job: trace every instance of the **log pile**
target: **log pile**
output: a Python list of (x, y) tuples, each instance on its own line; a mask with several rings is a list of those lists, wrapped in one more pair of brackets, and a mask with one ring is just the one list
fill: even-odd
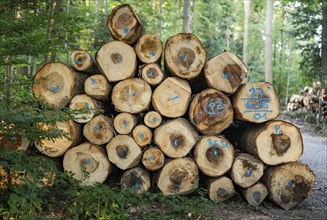
[[(63, 156), (63, 166), (65, 170), (73, 172), (76, 179), (81, 180), (83, 185), (91, 185), (95, 183), (103, 183), (110, 178), (114, 167), (123, 171), (120, 182), (122, 188), (133, 188), (140, 193), (156, 185), (164, 195), (183, 195), (196, 191), (200, 184), (207, 187), (210, 199), (215, 202), (224, 201), (239, 192), (251, 206), (258, 206), (268, 196), (275, 203), (285, 209), (291, 208), (306, 198), (312, 189), (315, 178), (308, 166), (298, 162), (303, 151), (302, 137), (298, 129), (293, 125), (283, 121), (275, 120), (279, 113), (279, 100), (273, 86), (266, 82), (242, 84), (248, 71), (241, 59), (231, 52), (224, 52), (207, 61), (206, 52), (198, 38), (192, 34), (180, 33), (168, 39), (164, 48), (159, 37), (153, 34), (145, 34), (144, 28), (132, 7), (126, 4), (115, 7), (108, 17), (107, 26), (115, 40), (106, 43), (93, 58), (87, 51), (74, 51), (71, 56), (73, 67), (57, 62), (45, 64), (35, 75), (33, 86), (34, 96), (43, 100), (54, 109), (67, 107), (77, 111), (74, 121), (60, 123), (56, 125), (71, 134), (69, 139), (57, 139), (52, 142), (44, 141), (36, 147), (44, 154), (51, 157)], [(160, 61), (164, 50), (164, 70)]]

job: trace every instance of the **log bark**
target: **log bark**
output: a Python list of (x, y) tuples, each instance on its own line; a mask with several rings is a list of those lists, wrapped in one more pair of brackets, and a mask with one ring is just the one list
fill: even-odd
[[(58, 157), (64, 155), (67, 150), (74, 146), (75, 146), (80, 143), (82, 139), (81, 130), (82, 129), (80, 125), (75, 122), (71, 120), (64, 122), (56, 122), (56, 124), (55, 128), (58, 129), (62, 130), (66, 135), (59, 138), (53, 139), (55, 140), (43, 139), (39, 141), (41, 142), (35, 142), (34, 144), (37, 149), (43, 154), (50, 157)], [(48, 125), (41, 125), (44, 129), (45, 130), (49, 129), (51, 127)]]
[(112, 10), (107, 19), (107, 26), (113, 38), (124, 42), (131, 45), (136, 43), (145, 32), (145, 29), (143, 25), (135, 12), (132, 7), (128, 4), (122, 4), (117, 6)]
[(206, 89), (199, 93), (196, 94), (190, 105), (189, 110), (189, 119), (196, 128), (200, 132), (204, 134), (218, 134), (224, 130), (232, 124), (233, 120), (233, 109), (230, 101), (228, 97), (222, 93), (217, 90), (213, 89)]
[(81, 94), (83, 95), (78, 95), (74, 96), (70, 103), (69, 108), (70, 109), (77, 112), (74, 115), (74, 121), (78, 122), (79, 123), (86, 123), (88, 122), (97, 115), (103, 113), (104, 109), (103, 103), (94, 99), (89, 96), (85, 94)]
[(121, 188), (123, 189), (127, 189), (132, 188), (138, 193), (142, 193), (149, 190), (151, 186), (151, 182), (150, 175), (149, 171), (144, 169), (145, 168), (138, 167), (127, 170), (127, 171), (122, 175), (120, 183), (121, 183)]
[(266, 164), (271, 165), (276, 165), (288, 162), (293, 162), (299, 160), (303, 152), (303, 142), (301, 134), (297, 127), (290, 123), (280, 120), (276, 120), (244, 129), (240, 134), (238, 147), (242, 150), (259, 158)]
[(102, 46), (100, 50), (96, 53), (96, 60), (102, 73), (106, 76), (109, 82), (115, 82), (123, 80), (132, 77), (136, 68), (137, 62), (135, 51), (132, 47), (125, 43), (120, 41), (111, 41)]
[(272, 167), (268, 169), (265, 173), (263, 180), (267, 188), (269, 193), (268, 195), (269, 199), (282, 208), (288, 210), (292, 208), (301, 202), (308, 197), (308, 195), (312, 192), (315, 180), (315, 176), (308, 166), (308, 165), (297, 162), (292, 162)]
[(199, 178), (198, 173), (198, 169), (196, 165), (192, 159), (186, 157), (180, 158), (168, 161), (163, 167), (158, 175), (158, 179), (157, 184), (159, 188), (164, 195), (183, 195), (188, 194), (196, 190), (198, 187)]
[(139, 74), (141, 75), (142, 79), (152, 86), (156, 86), (160, 84), (166, 77), (166, 75), (161, 69), (158, 64), (154, 63), (149, 63), (151, 64), (145, 64), (140, 66), (139, 69)]
[(112, 170), (112, 165), (105, 154), (101, 149), (101, 148), (88, 142), (82, 144), (70, 149), (65, 153), (63, 161), (63, 166), (65, 171), (74, 173), (73, 177), (78, 180), (82, 181), (82, 185), (93, 185), (97, 183), (103, 183), (107, 178), (110, 174)]
[(152, 104), (155, 110), (164, 116), (171, 118), (176, 118), (182, 116), (186, 113), (191, 97), (191, 90), (190, 86), (187, 81), (176, 77), (168, 77), (154, 90), (152, 98)]
[(155, 128), (159, 126), (162, 122), (162, 117), (158, 112), (154, 111), (149, 111), (151, 112), (146, 113), (144, 117), (144, 124), (149, 127), (151, 128)]
[(209, 178), (207, 181), (207, 188), (210, 200), (211, 200), (216, 203), (220, 202), (225, 201), (231, 198), (235, 195), (235, 191), (232, 180), (224, 176), (216, 178)]
[(136, 126), (137, 122), (137, 118), (133, 115), (129, 113), (119, 113), (114, 119), (114, 127), (116, 131), (120, 134), (127, 134), (131, 133), (135, 126)]
[(99, 70), (95, 61), (94, 57), (91, 56), (90, 53), (84, 50), (76, 50), (71, 53), (70, 58), (74, 68), (78, 71), (84, 72), (92, 74), (99, 73)]
[(115, 85), (112, 91), (112, 101), (116, 109), (121, 112), (127, 112), (133, 114), (139, 113), (145, 111), (149, 106), (151, 100), (152, 92), (151, 88), (144, 80), (136, 78), (131, 79), (127, 79), (122, 81)]
[(233, 97), (232, 102), (235, 115), (235, 119), (247, 121), (255, 123), (260, 123), (268, 121), (276, 118), (279, 114), (280, 105), (278, 96), (274, 88), (270, 83), (266, 82), (260, 82), (254, 83), (244, 84), (238, 89)]
[(172, 158), (180, 158), (185, 156), (189, 153), (196, 143), (198, 139), (198, 134), (191, 124), (186, 119), (182, 118), (170, 120), (163, 124), (159, 127), (155, 129), (154, 136), (154, 143), (162, 150), (165, 155)]
[(144, 151), (142, 158), (142, 163), (147, 170), (154, 171), (158, 170), (163, 166), (165, 161), (165, 157), (163, 153), (159, 148), (151, 146), (152, 147), (150, 147)]
[(246, 189), (254, 184), (262, 177), (264, 169), (264, 165), (262, 161), (257, 159), (253, 156), (249, 154), (241, 153), (240, 153), (236, 155), (232, 168), (230, 172), (230, 175), (235, 184)]
[(231, 168), (234, 160), (234, 147), (230, 144), (228, 140), (221, 136), (203, 136), (196, 145), (194, 151), (195, 161), (201, 171), (206, 175), (212, 177), (216, 177), (221, 176), (228, 172)]
[(133, 130), (132, 134), (135, 142), (136, 142), (136, 144), (143, 148), (144, 148), (152, 142), (152, 136), (153, 136), (152, 132), (147, 126), (143, 125), (137, 125)]
[(134, 48), (138, 57), (141, 61), (141, 62), (149, 64), (149, 63), (153, 63), (158, 62), (161, 57), (163, 49), (162, 43), (159, 37), (155, 34), (144, 34), (138, 41)]
[(191, 34), (185, 33), (180, 33), (168, 39), (166, 43), (164, 57), (165, 55), (165, 64), (168, 70), (173, 74), (178, 77), (186, 79), (190, 79), (194, 78), (199, 75), (201, 71), (205, 64), (206, 58), (206, 52), (201, 43), (197, 37)]
[(239, 87), (247, 74), (247, 69), (244, 63), (237, 56), (230, 52), (225, 52), (209, 60), (206, 64), (204, 70), (204, 74), (207, 84), (211, 87), (225, 93), (229, 94), (233, 94)]
[(32, 86), (32, 90), (35, 97), (40, 100), (45, 102), (50, 107), (54, 109), (60, 109), (66, 107), (72, 99), (74, 95), (84, 93), (84, 83), (86, 76), (82, 74), (78, 74), (66, 65), (62, 63), (53, 62), (46, 64), (37, 71), (34, 77)]
[(95, 74), (97, 75), (93, 75), (86, 79), (84, 86), (85, 93), (91, 97), (98, 100), (105, 101), (109, 99), (109, 95), (112, 88), (105, 76), (100, 74)]
[(256, 207), (258, 206), (264, 201), (268, 194), (268, 191), (265, 185), (261, 183), (257, 183), (252, 186), (248, 188), (239, 190), (245, 199), (248, 203), (250, 205), (254, 207)]
[(83, 130), (83, 134), (87, 139), (87, 140), (93, 144), (98, 145), (102, 145), (107, 143), (114, 137), (115, 133), (113, 126), (113, 119), (110, 118), (104, 115), (99, 115), (92, 119), (84, 126)]
[(109, 160), (119, 168), (123, 170), (129, 169), (135, 167), (140, 163), (142, 155), (142, 151), (141, 149), (130, 136), (126, 135), (117, 135), (108, 143), (106, 147)]

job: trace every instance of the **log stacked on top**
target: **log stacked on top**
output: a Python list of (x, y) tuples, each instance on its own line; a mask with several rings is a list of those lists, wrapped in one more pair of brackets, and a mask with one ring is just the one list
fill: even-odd
[[(272, 85), (266, 82), (242, 84), (247, 72), (246, 66), (237, 56), (230, 52), (225, 52), (207, 61), (206, 52), (198, 38), (191, 34), (180, 33), (168, 39), (164, 49), (160, 38), (153, 34), (145, 34), (144, 28), (132, 7), (126, 4), (115, 7), (108, 17), (107, 24), (114, 40), (103, 45), (94, 58), (85, 51), (74, 51), (71, 56), (73, 68), (61, 63), (47, 63), (36, 74), (33, 85), (34, 95), (48, 103), (50, 107), (57, 109), (69, 106), (73, 110), (77, 110), (75, 120), (61, 126), (73, 137), (69, 140), (56, 140), (38, 147), (42, 153), (54, 157), (64, 154), (64, 170), (75, 172), (75, 178), (81, 180), (84, 185), (102, 183), (109, 178), (114, 166), (124, 171), (120, 181), (122, 188), (134, 187), (137, 192), (149, 190), (152, 185), (151, 176), (155, 174), (158, 188), (166, 195), (180, 195), (194, 192), (202, 183), (207, 187), (210, 199), (216, 202), (231, 198), (237, 189), (250, 205), (257, 206), (268, 196), (275, 203), (285, 209), (291, 208), (306, 198), (312, 189), (314, 181), (314, 174), (307, 166), (298, 162), (303, 151), (302, 137), (298, 129), (293, 125), (283, 121), (275, 120), (279, 113), (279, 99)], [(163, 49), (165, 69), (160, 66)], [(83, 144), (77, 136), (82, 136), (82, 131), (85, 138)]]

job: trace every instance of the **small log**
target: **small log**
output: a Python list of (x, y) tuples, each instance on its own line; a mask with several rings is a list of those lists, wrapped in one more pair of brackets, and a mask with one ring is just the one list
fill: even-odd
[(74, 95), (83, 93), (84, 89), (84, 82), (86, 78), (86, 75), (78, 74), (65, 64), (57, 62), (54, 62), (46, 64), (37, 71), (33, 79), (32, 88), (33, 93), (36, 98), (44, 102), (54, 109), (60, 109), (66, 107), (72, 99)]
[(129, 113), (119, 113), (114, 119), (114, 127), (116, 131), (120, 134), (127, 134), (131, 133), (135, 126), (136, 126), (137, 122), (137, 118), (133, 115)]
[(152, 64), (145, 64), (140, 66), (139, 69), (139, 74), (141, 75), (142, 79), (152, 86), (156, 86), (160, 84), (166, 77), (166, 75), (161, 69), (158, 64), (154, 63), (150, 63)]
[(223, 52), (223, 53), (209, 60), (206, 64), (204, 70), (204, 74), (207, 84), (211, 87), (225, 93), (232, 94), (236, 91), (243, 81), (247, 74), (247, 70), (246, 66), (237, 56), (230, 52)]
[(1, 135), (1, 131), (0, 134), (0, 149), (13, 150), (20, 150), (25, 151), (29, 148), (30, 144), (30, 142), (28, 139), (21, 136), (12, 136), (8, 139), (6, 139)]
[(100, 50), (97, 52), (96, 57), (97, 62), (101, 71), (107, 78), (111, 82), (115, 82), (126, 79), (132, 77), (136, 68), (137, 62), (135, 51), (132, 47), (125, 43), (120, 41), (111, 41), (102, 46)]
[(235, 158), (232, 168), (230, 172), (231, 177), (235, 184), (246, 189), (254, 184), (261, 178), (263, 174), (264, 166), (263, 162), (257, 159), (253, 156), (249, 154), (242, 153), (238, 153)]
[(85, 93), (91, 97), (95, 99), (101, 100), (104, 101), (108, 100), (110, 92), (112, 88), (105, 76), (100, 74), (96, 74), (98, 75), (93, 75), (86, 79), (85, 83), (84, 84)]
[(78, 95), (74, 96), (70, 103), (69, 108), (69, 109), (77, 112), (74, 115), (74, 121), (78, 122), (79, 123), (86, 123), (88, 122), (97, 115), (103, 113), (104, 109), (103, 103), (94, 99), (89, 96), (85, 94), (81, 94), (83, 95)]
[(158, 175), (158, 179), (157, 183), (158, 187), (164, 195), (183, 195), (188, 194), (196, 190), (197, 190), (199, 181), (198, 168), (192, 159), (187, 157), (183, 157), (185, 158), (180, 158), (171, 160), (166, 163), (161, 170)]
[(128, 4), (121, 4), (112, 9), (112, 10), (107, 19), (107, 26), (113, 38), (124, 42), (131, 45), (135, 44), (145, 32), (145, 29), (143, 25), (135, 12), (132, 7)]
[(163, 153), (159, 148), (151, 146), (152, 147), (150, 147), (144, 151), (142, 158), (142, 162), (144, 166), (147, 170), (154, 171), (158, 170), (163, 166), (165, 161), (165, 157)]
[(113, 120), (110, 118), (104, 115), (99, 115), (92, 119), (84, 126), (83, 130), (83, 134), (87, 139), (87, 140), (93, 144), (98, 145), (102, 145), (107, 143), (114, 137), (115, 133), (113, 126)]
[(292, 95), (289, 102), (292, 103), (303, 103), (303, 99), (304, 97), (300, 95)]
[(154, 111), (149, 111), (151, 112), (146, 113), (144, 117), (144, 124), (149, 127), (151, 128), (155, 128), (159, 126), (162, 122), (162, 118), (160, 114), (158, 112)]
[[(63, 122), (56, 122), (55, 128), (61, 130), (65, 133), (65, 136), (60, 137), (53, 140), (45, 139), (40, 140), (40, 142), (35, 142), (34, 144), (38, 151), (39, 151), (43, 154), (50, 157), (58, 157), (64, 155), (67, 150), (76, 145), (80, 143), (82, 139), (81, 130), (81, 126), (75, 122), (71, 120)], [(51, 126), (43, 124), (42, 123), (41, 127), (45, 130), (52, 128), (51, 127)]]
[(155, 34), (144, 34), (138, 41), (134, 48), (139, 59), (144, 63), (154, 63), (161, 60), (159, 60), (161, 56), (163, 48), (162, 43), (159, 37)]
[(101, 148), (88, 142), (86, 142), (73, 148), (72, 148), (65, 153), (63, 161), (63, 166), (65, 171), (74, 173), (73, 177), (78, 180), (82, 181), (82, 185), (91, 185), (104, 182), (110, 174), (112, 170), (112, 165), (109, 161), (107, 157)]
[(238, 140), (239, 144), (238, 147), (242, 150), (259, 158), (266, 164), (271, 165), (276, 165), (284, 163), (298, 161), (303, 153), (303, 142), (301, 134), (297, 127), (292, 124), (285, 121), (277, 120), (272, 121), (251, 127), (247, 127), (247, 129), (242, 129)]
[(152, 136), (153, 136), (152, 132), (147, 126), (143, 125), (137, 125), (133, 130), (132, 134), (135, 141), (137, 145), (144, 148), (145, 146), (150, 144), (152, 141)]
[(137, 193), (141, 193), (149, 190), (151, 186), (151, 182), (150, 175), (149, 171), (144, 169), (140, 167), (136, 167), (128, 170), (122, 175), (120, 183), (121, 183), (121, 187), (122, 189), (126, 189), (133, 188)]
[(311, 170), (308, 165), (297, 162), (292, 162), (272, 167), (268, 169), (265, 173), (263, 180), (267, 188), (269, 193), (268, 195), (269, 199), (282, 208), (288, 210), (292, 208), (301, 202), (308, 197), (308, 195), (312, 192), (315, 180), (315, 175)]
[(235, 191), (232, 180), (224, 176), (216, 178), (209, 178), (207, 181), (207, 188), (210, 200), (211, 200), (216, 203), (220, 202), (225, 201), (231, 198), (235, 195)]
[(198, 134), (191, 124), (186, 119), (181, 118), (170, 120), (155, 129), (154, 136), (154, 142), (168, 157), (175, 158), (185, 157), (189, 153), (196, 143), (198, 139)]
[(192, 123), (197, 129), (200, 133), (211, 135), (218, 134), (224, 130), (228, 127), (233, 123), (233, 109), (230, 101), (228, 97), (222, 93), (217, 90), (213, 89), (206, 89), (199, 93), (196, 94), (190, 105), (189, 110), (189, 118)]
[(70, 58), (74, 68), (78, 71), (85, 72), (93, 74), (95, 73), (99, 73), (99, 70), (95, 61), (94, 57), (91, 56), (90, 53), (84, 50), (76, 50), (71, 53)]
[(276, 118), (279, 114), (280, 105), (279, 104), (279, 98), (274, 88), (270, 83), (266, 82), (260, 82), (254, 83), (244, 84), (237, 90), (233, 97), (232, 101), (234, 112), (235, 118), (239, 120), (249, 121), (255, 123), (260, 123), (268, 121)]
[(245, 199), (248, 203), (250, 205), (254, 207), (256, 207), (258, 206), (264, 201), (268, 194), (268, 191), (265, 185), (261, 183), (257, 183), (252, 186), (248, 188), (244, 189), (242, 189), (240, 188), (239, 190)]
[(206, 175), (212, 177), (217, 177), (223, 175), (231, 169), (234, 159), (234, 147), (230, 144), (228, 140), (221, 136), (203, 136), (200, 140), (196, 145), (194, 151), (195, 161), (201, 171)]
[(176, 77), (168, 77), (157, 87), (153, 93), (152, 100), (152, 104), (155, 110), (164, 116), (172, 118), (176, 118), (182, 116), (186, 113), (191, 97), (191, 90), (190, 86), (187, 81), (181, 79)]
[(173, 74), (178, 77), (186, 79), (190, 79), (194, 78), (199, 75), (202, 69), (205, 64), (206, 58), (206, 52), (202, 44), (197, 37), (191, 34), (185, 33), (180, 33), (168, 39), (166, 43), (164, 57), (165, 55), (165, 64), (168, 70)]
[(144, 80), (136, 78), (131, 79), (127, 79), (122, 81), (115, 85), (112, 91), (112, 101), (114, 105), (117, 110), (123, 112), (127, 112), (133, 114), (139, 113), (145, 111), (149, 106), (151, 99), (152, 92), (151, 88)]
[(136, 166), (140, 163), (142, 155), (142, 151), (140, 147), (135, 143), (134, 139), (127, 135), (117, 135), (108, 143), (106, 147), (108, 155), (110, 161), (116, 165), (120, 169), (124, 170), (132, 168)]

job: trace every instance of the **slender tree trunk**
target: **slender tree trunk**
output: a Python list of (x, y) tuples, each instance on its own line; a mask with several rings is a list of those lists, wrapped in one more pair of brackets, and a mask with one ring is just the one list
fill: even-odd
[(183, 15), (183, 21), (182, 32), (186, 33), (190, 33), (191, 31), (191, 19), (190, 4), (190, 0), (184, 0)]
[(265, 43), (265, 80), (268, 82), (272, 83), (272, 78), (273, 80), (272, 73), (272, 29), (273, 9), (273, 0), (266, 0), (267, 5), (266, 12), (266, 25), (265, 38), (266, 36)]
[(248, 36), (249, 24), (250, 10), (251, 0), (244, 0), (244, 25), (243, 42), (243, 61), (247, 66), (248, 62)]
[(320, 80), (321, 80), (322, 85), (323, 89), (325, 86), (325, 82), (327, 74), (327, 0), (324, 0), (323, 3), (323, 12), (322, 31), (322, 68)]
[[(47, 30), (48, 42), (52, 41), (51, 40), (51, 25), (53, 14), (53, 12), (54, 0), (51, 0), (49, 7), (48, 5), (49, 9), (48, 24)], [(48, 61), (49, 56), (49, 52), (45, 54), (44, 59), (44, 63), (47, 63)]]
[[(292, 74), (292, 70), (291, 68), (287, 68), (287, 81), (286, 92), (285, 101), (285, 105), (286, 107), (288, 102), (289, 92), (290, 81)], [(292, 63), (292, 53), (290, 53), (290, 55), (288, 57), (288, 63)], [(290, 45), (288, 46), (289, 51), (292, 51), (292, 48), (290, 44), (287, 44), (286, 45), (287, 48), (287, 45)]]
[(157, 33), (160, 38), (162, 38), (161, 34), (161, 30), (162, 24), (161, 25), (162, 17), (162, 0), (159, 0), (159, 8), (158, 6), (159, 10), (159, 14), (158, 18), (159, 16), (158, 23), (158, 29)]

